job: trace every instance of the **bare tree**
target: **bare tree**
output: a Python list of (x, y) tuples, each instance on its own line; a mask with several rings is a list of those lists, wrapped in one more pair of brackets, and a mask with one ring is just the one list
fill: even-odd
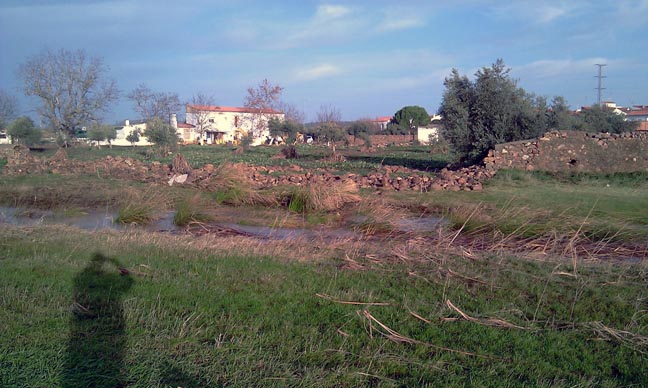
[(285, 116), (285, 120), (294, 122), (294, 123), (303, 125), (305, 122), (305, 113), (294, 105), (289, 103), (281, 102), (278, 107), (280, 111), (284, 112)]
[(267, 79), (263, 79), (256, 88), (250, 87), (247, 90), (247, 95), (244, 101), (244, 106), (252, 110), (251, 121), (251, 126), (254, 137), (257, 137), (266, 126), (268, 121), (277, 112), (281, 105), (281, 94), (284, 88), (278, 85), (272, 85)]
[(37, 110), (39, 114), (51, 124), (52, 128), (72, 136), (76, 133), (77, 127), (99, 121), (101, 114), (109, 110), (111, 103), (118, 99), (119, 92), (114, 80), (104, 79), (104, 74), (108, 71), (102, 59), (97, 57), (87, 57), (84, 50), (70, 51), (62, 49), (55, 52), (47, 50), (30, 58), (20, 66), (18, 74), (23, 79), (25, 95), (30, 96), (35, 96), (41, 99), (42, 104)]
[(7, 94), (4, 90), (0, 89), (0, 130), (5, 128), (9, 123), (17, 117), (18, 113), (18, 102), (14, 95)]
[(168, 121), (172, 113), (176, 113), (182, 105), (177, 93), (154, 92), (146, 84), (141, 84), (131, 92), (127, 97), (135, 103), (135, 111), (141, 115), (141, 118), (147, 121), (153, 118), (159, 118), (166, 122)]
[(341, 115), (340, 110), (332, 105), (322, 105), (319, 110), (317, 114), (317, 122), (321, 124), (334, 124), (338, 125), (341, 120)]
[(209, 95), (199, 92), (193, 96), (191, 100), (187, 104), (187, 118), (186, 116), (187, 123), (194, 125), (197, 133), (199, 134), (202, 142), (205, 131), (212, 129), (212, 124), (209, 120), (210, 111), (198, 107), (201, 107), (215, 105), (215, 99), (213, 95)]

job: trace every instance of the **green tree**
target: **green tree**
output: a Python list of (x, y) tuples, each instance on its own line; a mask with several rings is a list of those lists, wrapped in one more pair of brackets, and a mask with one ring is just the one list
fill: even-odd
[(17, 99), (13, 96), (0, 89), (0, 130), (4, 130), (7, 125), (13, 120), (17, 117), (18, 107), (18, 103)]
[(583, 126), (582, 120), (571, 112), (567, 103), (562, 96), (555, 96), (552, 100), (548, 114), (548, 128), (558, 130), (581, 130)]
[(390, 124), (388, 124), (388, 130), (392, 132), (399, 133), (410, 134), (414, 139), (415, 132), (418, 127), (430, 124), (430, 117), (427, 111), (423, 107), (417, 106), (406, 106), (396, 112)]
[(139, 129), (134, 129), (130, 134), (126, 136), (126, 140), (128, 141), (133, 145), (138, 142), (140, 141), (140, 136), (141, 134)]
[(294, 121), (288, 119), (282, 120), (275, 118), (271, 118), (268, 123), (270, 134), (272, 137), (281, 136), (285, 142), (290, 143), (294, 142), (296, 138), (296, 134), (301, 130), (302, 126)]
[(12, 122), (7, 129), (7, 134), (11, 137), (12, 143), (22, 144), (28, 146), (34, 145), (40, 142), (42, 133), (40, 129), (35, 127), (34, 122), (28, 116), (21, 116)]
[(146, 122), (147, 125), (143, 135), (148, 138), (149, 142), (153, 143), (159, 148), (161, 153), (165, 156), (171, 150), (175, 150), (176, 147), (179, 140), (177, 132), (175, 128), (158, 117), (155, 117)]
[(632, 131), (636, 129), (638, 122), (626, 121), (624, 119), (621, 115), (616, 114), (612, 109), (606, 108), (602, 108), (596, 105), (582, 111), (579, 116), (582, 122), (582, 130), (593, 132), (599, 132), (620, 133)]
[(546, 101), (518, 87), (516, 81), (509, 77), (510, 69), (506, 67), (502, 60), (498, 59), (490, 68), (484, 67), (475, 73), (475, 81), (471, 81), (465, 76), (461, 76), (455, 68), (444, 82), (445, 89), (439, 113), (444, 117), (445, 125), (444, 135), (461, 161), (465, 163), (474, 163), (480, 161), (497, 144), (536, 137), (547, 131)]
[(99, 142), (107, 141), (110, 147), (112, 147), (111, 141), (116, 138), (116, 130), (114, 126), (95, 123), (90, 126), (87, 134), (89, 140), (96, 141), (99, 148)]

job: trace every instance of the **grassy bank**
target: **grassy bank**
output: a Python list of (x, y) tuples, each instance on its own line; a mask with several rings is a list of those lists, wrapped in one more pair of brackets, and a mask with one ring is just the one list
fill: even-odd
[[(380, 244), (384, 256), (362, 255), (351, 246), (328, 250), (303, 242), (308, 248), (286, 248), (285, 254), (271, 242), (257, 242), (147, 234), (88, 233), (53, 227), (33, 229), (1, 228), (0, 385), (51, 387), (99, 379), (70, 361), (81, 356), (87, 361), (105, 361), (84, 346), (111, 352), (112, 363), (102, 372), (133, 387), (264, 386), (607, 386), (640, 386), (648, 384), (645, 362), (648, 349), (648, 325), (645, 265), (581, 263), (575, 276), (569, 263), (524, 260), (503, 256), (486, 256), (478, 260), (429, 250), (407, 251), (397, 241)], [(117, 261), (131, 273), (120, 276), (115, 265), (108, 263), (92, 276), (88, 271), (97, 252)], [(107, 327), (112, 334), (104, 337), (94, 335)], [(103, 287), (84, 288), (94, 280)], [(91, 295), (90, 302), (78, 295)], [(86, 311), (75, 303), (91, 307)]]

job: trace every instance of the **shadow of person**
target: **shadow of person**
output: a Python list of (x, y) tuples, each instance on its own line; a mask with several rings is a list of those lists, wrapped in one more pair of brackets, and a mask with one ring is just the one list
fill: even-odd
[(74, 277), (72, 314), (70, 324), (70, 332), (61, 381), (61, 387), (122, 387), (124, 383), (124, 375), (123, 356), (126, 344), (125, 325), (122, 304), (122, 298), (132, 285), (133, 281), (128, 271), (122, 267), (117, 260), (96, 253), (85, 268)]

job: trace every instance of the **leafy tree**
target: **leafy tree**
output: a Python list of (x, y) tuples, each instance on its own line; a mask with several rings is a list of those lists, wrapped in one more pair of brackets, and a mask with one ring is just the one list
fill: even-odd
[(278, 112), (281, 106), (281, 95), (284, 88), (278, 85), (272, 85), (267, 79), (263, 79), (256, 88), (250, 87), (247, 90), (247, 95), (244, 101), (244, 107), (249, 108), (252, 112), (250, 119), (250, 125), (253, 137), (259, 137), (261, 133), (266, 127), (271, 117)]
[(110, 106), (118, 97), (118, 90), (114, 80), (105, 79), (104, 75), (108, 69), (100, 58), (94, 57), (88, 59), (84, 50), (70, 51), (62, 49), (56, 52), (47, 50), (28, 59), (19, 69), (19, 75), (23, 82), (25, 95), (38, 97), (42, 103), (37, 110), (39, 114), (49, 122), (53, 129), (57, 130), (63, 135), (74, 137), (77, 129), (84, 124), (98, 121), (101, 113), (109, 110)]
[(35, 127), (34, 122), (28, 116), (22, 116), (12, 122), (7, 129), (7, 134), (11, 137), (12, 143), (22, 144), (27, 146), (31, 146), (41, 141), (42, 132), (40, 129)]
[(0, 89), (0, 130), (3, 130), (10, 122), (16, 118), (18, 111), (18, 103), (17, 99), (13, 96), (8, 94), (4, 90)]
[(102, 124), (95, 123), (90, 126), (88, 130), (88, 139), (97, 142), (97, 146), (99, 146), (99, 142), (107, 141), (110, 147), (112, 147), (111, 141), (116, 138), (116, 130), (114, 126)]
[(141, 134), (139, 129), (134, 129), (130, 134), (126, 136), (126, 140), (128, 141), (133, 145), (138, 142), (140, 141), (140, 136)]
[(548, 114), (548, 128), (558, 130), (581, 130), (583, 126), (582, 120), (571, 112), (567, 103), (562, 96), (555, 96), (552, 100)]
[(615, 113), (612, 109), (606, 108), (602, 108), (595, 104), (595, 106), (585, 109), (579, 114), (579, 117), (583, 122), (582, 130), (593, 132), (599, 132), (620, 133), (634, 131), (639, 122), (625, 121), (623, 117)]
[(162, 154), (165, 155), (171, 150), (175, 149), (179, 140), (176, 129), (171, 125), (158, 117), (155, 117), (147, 121), (147, 125), (144, 134), (148, 139), (152, 143), (159, 147)]
[(176, 113), (181, 107), (180, 99), (176, 93), (157, 92), (153, 91), (145, 84), (141, 84), (126, 96), (135, 103), (135, 111), (146, 121), (155, 118), (159, 118), (163, 120), (169, 120), (171, 114)]
[(530, 94), (517, 86), (517, 82), (509, 77), (510, 69), (506, 67), (503, 60), (499, 59), (490, 67), (480, 69), (475, 75), (475, 81), (471, 82), (466, 76), (461, 76), (455, 68), (444, 82), (445, 89), (439, 113), (444, 117), (445, 123), (444, 135), (461, 161), (468, 163), (478, 162), (497, 144), (540, 136), (547, 130), (546, 103), (543, 99)]
[(399, 110), (394, 116), (388, 127), (391, 126), (391, 128), (388, 128), (390, 132), (406, 134), (410, 134), (413, 139), (415, 130), (420, 126), (425, 126), (431, 123), (429, 115), (425, 109), (419, 106), (406, 106)]
[(295, 142), (297, 132), (301, 130), (301, 125), (291, 120), (286, 119), (282, 120), (275, 118), (271, 118), (268, 123), (270, 134), (272, 137), (280, 136), (287, 142)]
[(359, 137), (363, 139), (366, 143), (369, 138), (369, 135), (374, 132), (374, 127), (369, 120), (357, 120), (350, 125), (348, 129), (348, 133), (354, 136), (354, 142)]

